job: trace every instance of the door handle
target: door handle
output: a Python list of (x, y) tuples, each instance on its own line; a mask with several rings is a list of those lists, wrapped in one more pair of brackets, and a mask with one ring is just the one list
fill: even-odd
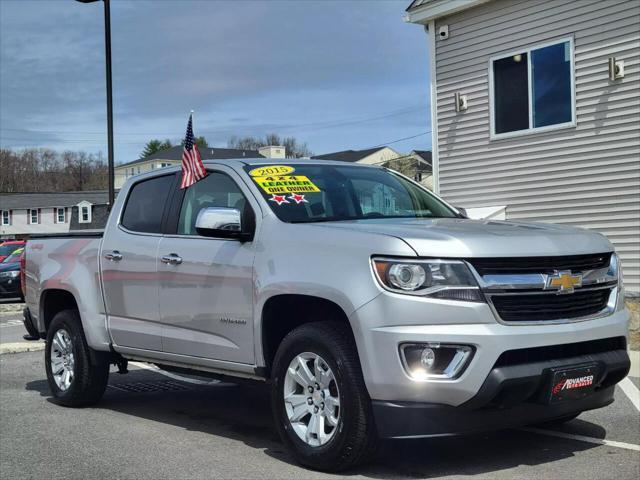
[(161, 262), (167, 264), (174, 265), (178, 265), (182, 263), (182, 258), (173, 252), (172, 254), (166, 255), (161, 257)]
[(104, 258), (111, 261), (119, 261), (123, 259), (123, 256), (119, 251), (115, 250), (110, 253), (106, 253), (104, 254)]

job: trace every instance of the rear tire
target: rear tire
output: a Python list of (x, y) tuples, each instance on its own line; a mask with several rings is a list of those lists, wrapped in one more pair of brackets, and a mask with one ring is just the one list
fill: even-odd
[(97, 363), (92, 360), (91, 350), (88, 346), (83, 331), (79, 314), (76, 310), (64, 310), (55, 315), (47, 331), (45, 353), (45, 363), (47, 378), (52, 395), (58, 404), (71, 407), (80, 407), (94, 404), (100, 400), (106, 388), (109, 374), (109, 363)]
[[(283, 442), (300, 464), (313, 469), (330, 472), (338, 472), (365, 462), (375, 454), (377, 437), (370, 400), (364, 382), (356, 347), (350, 329), (341, 322), (328, 321), (305, 324), (289, 333), (280, 344), (273, 363), (272, 384), (272, 408), (277, 428)], [(304, 376), (309, 377), (311, 381), (305, 381)], [(285, 403), (285, 396), (289, 397), (289, 402)], [(309, 368), (305, 371), (303, 364)]]

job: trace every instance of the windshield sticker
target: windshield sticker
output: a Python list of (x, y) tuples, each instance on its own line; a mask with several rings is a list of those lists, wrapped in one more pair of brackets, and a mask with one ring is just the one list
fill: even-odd
[(269, 194), (292, 194), (302, 192), (309, 193), (320, 192), (319, 188), (305, 176), (299, 175), (292, 175), (290, 176), (267, 176), (253, 177), (253, 179), (260, 188)]
[(305, 203), (310, 203), (305, 199), (305, 195), (294, 193), (288, 197), (287, 198), (296, 202), (296, 204)]
[(269, 166), (259, 167), (249, 171), (249, 175), (253, 177), (261, 177), (277, 175), (286, 175), (295, 172), (295, 168), (290, 166), (282, 165), (271, 165)]
[(282, 195), (280, 195), (272, 194), (272, 197), (267, 200), (272, 201), (278, 204), (278, 206), (282, 205), (284, 203), (290, 203), (286, 198), (286, 196)]

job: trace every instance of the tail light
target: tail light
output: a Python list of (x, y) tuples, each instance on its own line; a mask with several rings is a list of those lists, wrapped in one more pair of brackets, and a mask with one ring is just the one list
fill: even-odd
[(23, 296), (24, 297), (26, 297), (26, 276), (25, 272), (26, 260), (26, 255), (27, 251), (26, 244), (25, 245), (24, 250), (21, 256), (20, 263), (20, 283)]

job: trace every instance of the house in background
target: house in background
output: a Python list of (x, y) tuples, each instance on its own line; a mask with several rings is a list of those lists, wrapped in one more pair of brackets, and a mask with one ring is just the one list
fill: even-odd
[(383, 166), (399, 172), (412, 179), (429, 189), (433, 191), (433, 172), (431, 155), (431, 151), (417, 150), (413, 150), (408, 154), (400, 156), (383, 163)]
[(22, 193), (0, 194), (0, 239), (23, 239), (35, 234), (46, 234), (65, 233), (76, 230), (92, 230), (104, 228), (108, 210), (107, 206), (108, 196), (107, 191), (83, 191), (81, 192), (47, 193)]
[(640, 290), (640, 74), (640, 2), (636, 0), (526, 0), (414, 0), (406, 11), (406, 21), (426, 26), (429, 50), (434, 187), (448, 202), (469, 209), (503, 210), (507, 219), (544, 221), (588, 228), (605, 234), (614, 244), (623, 261), (627, 293), (637, 294)]
[(349, 162), (380, 165), (387, 161), (401, 156), (402, 155), (389, 147), (383, 146), (361, 150), (348, 150), (313, 156), (312, 159), (335, 160)]
[(367, 164), (373, 164), (383, 166), (397, 171), (408, 177), (413, 179), (429, 189), (433, 189), (433, 171), (430, 151), (414, 150), (410, 153), (405, 155), (400, 153), (389, 147), (385, 146), (362, 150), (347, 150), (310, 157), (314, 159), (333, 160)]
[[(183, 152), (183, 147), (179, 145), (155, 153), (147, 157), (115, 166), (115, 188), (119, 190), (125, 182), (130, 177), (157, 169), (171, 166), (180, 165)], [(203, 160), (212, 159), (251, 158), (286, 158), (286, 150), (284, 146), (266, 146), (255, 150), (251, 150), (205, 147), (198, 147)]]

